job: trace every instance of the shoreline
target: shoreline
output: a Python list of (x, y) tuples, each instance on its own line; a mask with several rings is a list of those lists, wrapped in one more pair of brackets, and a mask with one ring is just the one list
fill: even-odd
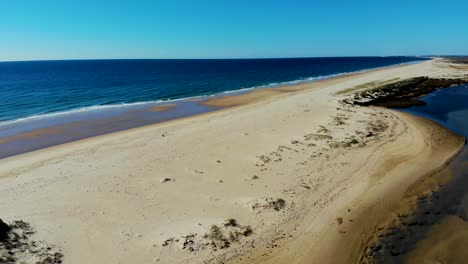
[[(271, 88), (267, 87), (248, 88), (230, 91), (212, 95), (191, 97), (159, 102), (155, 105), (132, 110), (126, 110), (117, 116), (96, 116), (92, 118), (73, 118), (65, 123), (53, 124), (38, 128), (25, 130), (4, 136), (0, 136), (0, 144), (2, 151), (0, 151), (0, 159), (6, 158), (38, 150), (98, 136), (121, 132), (126, 130), (169, 122), (179, 119), (183, 119), (212, 112), (259, 102), (274, 96), (279, 96), (286, 93), (299, 93), (338, 81), (362, 75), (368, 73), (418, 64), (425, 61), (414, 61), (410, 62), (368, 69), (353, 72), (336, 74), (314, 80), (299, 82), (295, 84), (289, 84), (297, 81), (283, 83)], [(55, 113), (52, 115), (60, 115), (63, 113)], [(79, 129), (79, 133), (73, 132)], [(111, 108), (115, 106), (106, 106)]]
[[(405, 113), (415, 119), (419, 119), (419, 122), (426, 123), (429, 129), (439, 128), (456, 137), (454, 142), (452, 142), (452, 150), (448, 151), (445, 159), (437, 161), (437, 165), (431, 164), (434, 168), (424, 172), (417, 171), (419, 174), (415, 175), (409, 180), (407, 180), (392, 190), (388, 190), (388, 195), (392, 196), (393, 201), (377, 202), (368, 210), (364, 211), (361, 215), (357, 216), (357, 220), (351, 229), (360, 229), (356, 222), (361, 222), (362, 225), (366, 225), (371, 227), (367, 233), (367, 238), (363, 240), (359, 250), (356, 252), (359, 263), (382, 263), (369, 258), (374, 252), (379, 251), (378, 247), (380, 239), (387, 233), (395, 234), (396, 223), (405, 216), (410, 215), (418, 210), (418, 205), (422, 198), (436, 192), (445, 184), (453, 179), (445, 178), (436, 179), (444, 170), (448, 169), (464, 150), (466, 139), (464, 136), (457, 134), (446, 127), (432, 120), (411, 114)], [(438, 155), (440, 154), (441, 148), (445, 148), (444, 143), (437, 142), (435, 147)], [(430, 158), (426, 161), (426, 164), (436, 162), (434, 159)], [(396, 250), (390, 253), (395, 256), (402, 253)], [(377, 219), (370, 219), (368, 215), (378, 215)], [(406, 219), (405, 224), (412, 225), (411, 220)], [(438, 135), (440, 140), (445, 135)], [(430, 137), (434, 137), (433, 133)]]
[[(435, 230), (450, 230), (446, 238), (455, 237), (454, 232), (463, 232), (463, 217), (454, 212), (459, 204), (450, 203), (450, 196), (457, 196), (449, 192), (454, 189), (460, 197), (460, 190), (453, 185), (464, 182), (454, 177), (451, 170), (456, 163), (463, 159), (462, 155), (466, 152), (466, 140), (459, 150), (452, 155), (440, 168), (418, 180), (407, 188), (401, 197), (401, 200), (395, 208), (387, 212), (375, 231), (364, 244), (360, 259), (361, 263), (385, 263), (389, 260), (402, 261), (409, 261), (409, 263), (418, 263), (430, 260), (451, 259), (455, 262), (462, 260), (459, 256), (464, 252), (462, 248), (455, 248), (462, 245), (457, 244), (452, 248), (449, 241), (444, 239), (438, 240), (437, 235), (431, 234)], [(427, 245), (427, 240), (431, 240), (441, 248), (448, 246), (443, 254), (426, 254), (421, 251), (421, 244), (430, 249), (431, 245)], [(455, 226), (451, 231), (443, 222), (450, 221), (460, 225), (459, 230)], [(465, 239), (466, 234), (459, 236)]]
[[(378, 239), (369, 244), (363, 256), (364, 261), (375, 263), (399, 262), (418, 263), (435, 261), (454, 263), (463, 262), (466, 256), (463, 246), (468, 238), (465, 229), (468, 206), (462, 202), (468, 198), (465, 188), (468, 184), (466, 170), (466, 163), (468, 159), (466, 142), (461, 150), (450, 162), (445, 168), (423, 178), (408, 189), (400, 203), (406, 205), (395, 210), (386, 221), (388, 223), (382, 230), (378, 230), (375, 234)], [(427, 102), (426, 108), (416, 108), (409, 112), (429, 119), (449, 128), (456, 133), (465, 137), (465, 142), (467, 133), (466, 121), (459, 115), (454, 119), (450, 117), (453, 113), (466, 114), (467, 110), (466, 101), (456, 100), (457, 96), (466, 96), (466, 85), (439, 91), (423, 100)], [(453, 106), (445, 109), (440, 106), (451, 102)]]
[[(370, 71), (402, 66), (420, 63), (433, 58), (427, 57), (414, 57), (415, 61), (404, 62), (385, 66), (381, 66), (359, 70), (332, 74), (321, 76), (309, 77), (302, 79), (293, 80), (275, 83), (277, 82), (249, 87), (241, 88), (208, 94), (188, 96), (189, 97), (173, 98), (159, 99), (148, 101), (140, 101), (128, 103), (93, 105), (69, 109), (50, 113), (33, 115), (19, 118), (0, 121), (0, 126), (13, 124), (33, 119), (41, 119), (49, 116), (55, 116), (71, 114), (75, 112), (83, 112), (109, 108), (117, 108), (149, 105), (144, 108), (151, 108), (155, 106), (170, 104), (187, 101), (196, 101), (214, 98), (240, 94), (247, 93), (253, 91), (265, 89), (271, 89), (295, 86), (319, 81), (331, 79), (346, 75), (358, 73), (364, 73)], [(34, 61), (26, 61), (30, 63)]]
[(275, 94), (239, 107), (232, 107), (210, 113), (132, 129), (77, 141), (0, 160), (0, 193), (3, 198), (0, 207), (5, 223), (18, 218), (32, 224), (36, 231), (34, 238), (52, 245), (63, 253), (65, 263), (106, 263), (125, 262), (154, 263), (281, 263), (285, 262), (306, 263), (310, 260), (335, 260), (340, 263), (339, 256), (357, 258), (359, 249), (343, 241), (359, 241), (372, 230), (353, 231), (351, 224), (359, 221), (356, 214), (373, 206), (384, 209), (379, 201), (388, 198), (388, 204), (398, 200), (402, 186), (409, 185), (446, 162), (461, 144), (461, 139), (446, 129), (425, 120), (383, 108), (351, 106), (341, 102), (346, 96), (335, 93), (370, 82), (418, 77), (422, 75), (453, 76), (458, 74), (442, 67), (444, 62), (433, 60), (417, 64), (386, 69), (310, 85), (297, 92)]

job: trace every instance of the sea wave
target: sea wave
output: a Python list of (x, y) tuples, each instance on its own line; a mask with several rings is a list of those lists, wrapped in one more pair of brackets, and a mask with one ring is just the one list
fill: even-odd
[[(19, 124), (47, 119), (51, 119), (64, 116), (71, 115), (89, 113), (106, 110), (119, 109), (124, 111), (135, 107), (156, 106), (162, 104), (191, 100), (192, 99), (206, 99), (214, 97), (224, 96), (228, 94), (239, 94), (258, 89), (272, 88), (295, 85), (299, 84), (327, 79), (349, 74), (354, 73), (364, 72), (381, 68), (388, 67), (387, 65), (383, 67), (379, 67), (349, 72), (345, 72), (321, 76), (313, 76), (285, 82), (276, 82), (258, 86), (250, 87), (244, 87), (237, 89), (231, 90), (210, 94), (206, 94), (180, 98), (171, 98), (147, 101), (136, 102), (98, 105), (88, 106), (49, 113), (38, 114), (11, 120), (0, 121), (0, 129), (7, 127), (15, 126)], [(390, 66), (418, 63), (418, 61), (413, 62), (406, 62), (392, 65)]]

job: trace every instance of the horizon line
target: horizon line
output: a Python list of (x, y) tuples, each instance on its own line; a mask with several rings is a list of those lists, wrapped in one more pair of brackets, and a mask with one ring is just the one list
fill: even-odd
[(13, 60), (0, 60), (0, 63), (5, 62), (33, 62), (56, 61), (87, 61), (110, 60), (251, 60), (256, 59), (260, 60), (262, 59), (266, 60), (271, 59), (298, 59), (321, 58), (374, 58), (405, 57), (416, 57), (420, 58), (443, 57), (452, 57), (461, 56), (463, 57), (468, 55), (391, 55), (385, 56), (373, 55), (357, 56), (353, 55), (351, 56), (320, 56), (280, 57), (252, 57), (224, 58), (93, 58), (71, 59), (35, 59)]

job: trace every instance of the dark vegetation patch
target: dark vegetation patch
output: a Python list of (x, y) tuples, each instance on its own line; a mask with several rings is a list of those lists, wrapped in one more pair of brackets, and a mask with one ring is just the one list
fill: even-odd
[(35, 232), (29, 223), (18, 220), (8, 224), (4, 222), (0, 219), (0, 263), (10, 264), (17, 263), (53, 264), (62, 263), (63, 254), (57, 249), (41, 241), (32, 240), (31, 237)]
[(253, 229), (248, 225), (240, 225), (236, 219), (227, 219), (225, 222), (219, 225), (211, 225), (206, 233), (200, 235), (195, 233), (178, 238), (172, 237), (164, 241), (162, 245), (164, 247), (174, 245), (178, 245), (183, 250), (193, 252), (208, 249), (215, 251), (228, 248), (232, 245), (240, 242), (243, 238), (251, 236), (253, 233)]
[(423, 106), (427, 103), (418, 99), (423, 96), (442, 88), (461, 85), (468, 83), (468, 79), (439, 79), (424, 77), (419, 77), (380, 86), (374, 89), (356, 93), (352, 99), (345, 99), (344, 102), (356, 105), (365, 106), (380, 106), (392, 108), (408, 108), (414, 106)]
[(451, 62), (461, 64), (468, 64), (468, 56), (452, 56), (444, 58), (448, 60)]
[(252, 209), (255, 210), (267, 210), (272, 209), (276, 211), (279, 211), (286, 207), (286, 202), (284, 199), (280, 198), (264, 198), (260, 200), (259, 200), (252, 204)]

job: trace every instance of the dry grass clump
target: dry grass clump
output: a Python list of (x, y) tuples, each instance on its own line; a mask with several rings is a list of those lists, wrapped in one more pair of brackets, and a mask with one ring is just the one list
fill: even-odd
[(367, 124), (367, 128), (370, 133), (377, 133), (382, 132), (388, 129), (388, 124), (381, 120), (376, 120), (373, 122), (369, 121)]
[(177, 244), (184, 250), (192, 252), (206, 249), (210, 249), (214, 251), (229, 248), (232, 244), (237, 243), (244, 237), (247, 237), (253, 234), (253, 229), (247, 225), (240, 225), (236, 220), (231, 218), (218, 225), (212, 224), (204, 235), (191, 234), (177, 238), (169, 238), (163, 242), (162, 246), (168, 246), (173, 244)]
[(339, 116), (335, 116), (333, 119), (333, 123), (331, 124), (338, 126), (344, 125), (347, 123), (344, 121), (350, 119), (348, 118)]
[(308, 134), (303, 136), (306, 141), (315, 140), (329, 140), (333, 138), (331, 135), (323, 134)]
[(286, 205), (286, 201), (284, 199), (280, 198), (263, 198), (256, 200), (252, 205), (252, 210), (261, 210), (259, 211), (274, 209), (272, 210), (279, 211), (283, 209), (284, 209)]
[(321, 125), (319, 130), (316, 132), (319, 133), (327, 134), (331, 132), (329, 129)]
[(41, 241), (35, 241), (30, 238), (35, 232), (29, 223), (19, 220), (14, 221), (10, 224), (5, 223), (0, 218), (0, 263), (10, 264), (17, 263), (55, 264), (62, 263), (63, 254), (57, 249), (48, 245)]

